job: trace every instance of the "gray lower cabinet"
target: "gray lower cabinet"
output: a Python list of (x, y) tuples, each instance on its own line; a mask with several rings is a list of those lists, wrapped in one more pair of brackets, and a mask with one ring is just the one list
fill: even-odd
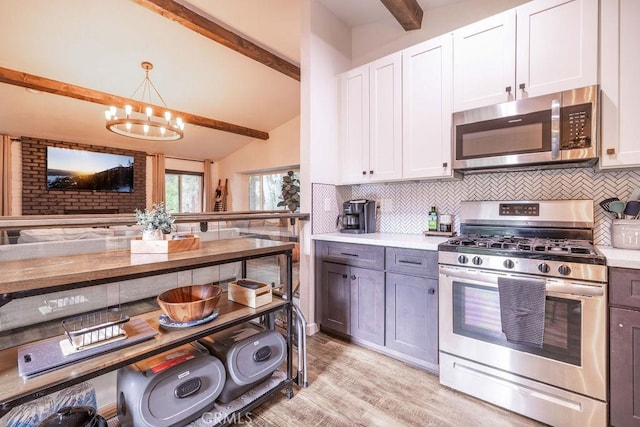
[(374, 344), (373, 348), (399, 358), (433, 370), (438, 370), (438, 268), (436, 251), (317, 241), (315, 246), (317, 311), (322, 329), (352, 337), (363, 343)]
[(437, 279), (392, 273), (386, 273), (386, 347), (434, 364), (438, 364), (438, 306)]
[(640, 270), (621, 268), (609, 268), (610, 321), (610, 420), (610, 424), (617, 427), (640, 426)]
[(379, 345), (385, 345), (385, 276), (383, 271), (378, 271), (354, 267), (351, 267), (351, 288), (351, 336), (357, 338)]

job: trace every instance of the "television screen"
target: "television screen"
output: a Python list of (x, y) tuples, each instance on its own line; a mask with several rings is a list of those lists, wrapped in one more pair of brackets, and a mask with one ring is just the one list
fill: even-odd
[(54, 147), (47, 147), (47, 190), (85, 190), (98, 191), (133, 192), (133, 175), (134, 157), (130, 156)]

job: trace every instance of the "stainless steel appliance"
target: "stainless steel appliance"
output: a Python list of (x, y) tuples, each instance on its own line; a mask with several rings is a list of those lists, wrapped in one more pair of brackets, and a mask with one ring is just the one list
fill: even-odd
[(453, 114), (454, 140), (454, 169), (463, 170), (475, 170), (530, 165), (548, 165), (572, 163), (593, 164), (598, 160), (598, 103), (599, 87), (595, 85), (578, 89), (473, 109)]
[[(508, 201), (462, 202), (460, 211), (461, 235), (439, 245), (439, 290), (440, 382), (445, 385), (551, 425), (582, 426), (605, 426), (607, 418), (607, 363), (606, 350), (607, 312), (607, 271), (604, 257), (593, 247), (594, 203), (590, 200), (563, 201)], [(512, 332), (502, 319), (512, 308), (502, 297), (517, 289), (528, 292), (541, 288), (541, 315), (537, 320), (541, 329), (541, 342), (511, 340), (504, 331)], [(526, 317), (528, 300), (523, 307), (516, 307), (517, 323)]]
[(340, 232), (360, 234), (361, 233), (374, 233), (376, 230), (376, 201), (361, 199), (347, 201), (343, 203), (343, 212), (337, 217), (337, 226), (341, 225)]

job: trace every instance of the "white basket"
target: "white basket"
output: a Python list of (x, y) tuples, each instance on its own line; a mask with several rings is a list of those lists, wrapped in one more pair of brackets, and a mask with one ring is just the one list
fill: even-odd
[(627, 249), (640, 249), (640, 220), (613, 220), (611, 228), (612, 246), (616, 248)]

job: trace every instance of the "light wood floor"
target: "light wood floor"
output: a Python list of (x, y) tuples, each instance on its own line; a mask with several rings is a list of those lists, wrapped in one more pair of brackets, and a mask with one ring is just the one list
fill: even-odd
[(242, 423), (255, 426), (461, 426), (486, 427), (517, 426), (541, 426), (541, 424), (450, 389), (440, 385), (437, 376), (382, 355), (321, 333), (307, 338), (309, 387), (305, 389), (294, 388), (295, 396), (289, 401), (283, 396), (259, 407)]

